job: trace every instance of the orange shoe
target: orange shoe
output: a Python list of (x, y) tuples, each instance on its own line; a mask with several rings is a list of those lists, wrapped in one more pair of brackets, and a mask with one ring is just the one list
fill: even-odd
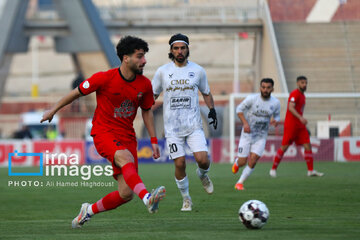
[(244, 190), (244, 187), (242, 183), (237, 183), (236, 182), (235, 189), (241, 191), (239, 190)]
[(239, 168), (240, 167), (236, 164), (236, 160), (238, 159), (236, 159), (232, 167), (232, 173), (235, 174), (238, 172)]

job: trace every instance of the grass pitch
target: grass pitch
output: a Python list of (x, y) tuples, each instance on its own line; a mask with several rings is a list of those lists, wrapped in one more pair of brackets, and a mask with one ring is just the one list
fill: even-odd
[[(270, 163), (259, 163), (245, 185), (246, 191), (235, 191), (234, 186), (240, 175), (232, 175), (230, 164), (212, 164), (210, 174), (215, 190), (214, 195), (206, 195), (195, 173), (195, 164), (189, 162), (187, 171), (190, 182), (190, 192), (194, 204), (192, 212), (180, 212), (182, 199), (174, 181), (174, 166), (170, 164), (140, 165), (140, 174), (146, 186), (150, 189), (163, 184), (167, 191), (167, 197), (161, 202), (158, 214), (149, 214), (140, 199), (135, 196), (133, 201), (114, 210), (98, 214), (80, 229), (71, 229), (71, 221), (77, 215), (82, 202), (93, 203), (109, 192), (116, 190), (116, 185), (112, 177), (92, 177), (91, 181), (102, 182), (111, 186), (97, 187), (81, 186), (81, 177), (8, 177), (7, 168), (0, 169), (0, 239), (133, 239), (274, 239), (359, 239), (360, 233), (360, 163), (339, 163), (327, 162), (315, 163), (316, 169), (325, 172), (325, 176), (321, 178), (310, 178), (306, 176), (306, 164), (302, 162), (294, 163), (284, 162), (280, 165), (277, 178), (273, 179), (268, 175)], [(262, 230), (247, 230), (238, 219), (238, 210), (242, 203), (251, 199), (257, 199), (265, 202), (270, 211), (270, 218)], [(16, 186), (8, 186), (10, 181), (39, 181), (43, 186)], [(45, 186), (59, 182), (78, 182), (79, 186)]]

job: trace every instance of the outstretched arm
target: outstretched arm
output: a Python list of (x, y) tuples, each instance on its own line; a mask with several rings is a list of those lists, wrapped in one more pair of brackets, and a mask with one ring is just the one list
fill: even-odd
[(79, 88), (75, 88), (65, 96), (58, 101), (51, 109), (45, 112), (44, 111), (43, 117), (40, 122), (41, 123), (48, 120), (50, 123), (56, 113), (58, 111), (63, 107), (74, 101), (74, 100), (78, 98), (82, 95), (78, 89)]
[[(142, 108), (142, 116), (145, 126), (146, 127), (149, 134), (152, 139), (156, 139), (156, 133), (154, 123), (153, 111), (151, 109), (147, 110), (143, 110)], [(156, 159), (160, 157), (160, 151), (157, 142), (156, 143), (152, 141), (153, 157)]]

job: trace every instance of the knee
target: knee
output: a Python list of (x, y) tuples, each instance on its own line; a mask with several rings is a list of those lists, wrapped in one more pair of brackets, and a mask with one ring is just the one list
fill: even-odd
[(175, 163), (175, 167), (178, 169), (180, 169), (184, 170), (186, 167), (185, 159), (178, 159), (173, 163)]
[(239, 167), (240, 167), (244, 166), (247, 162), (247, 158), (238, 158), (237, 162)]
[(133, 193), (129, 193), (121, 194), (120, 192), (120, 197), (125, 201), (127, 202), (132, 200), (133, 198)]
[(195, 156), (197, 162), (199, 167), (203, 169), (207, 169), (210, 165), (209, 158), (208, 160), (207, 152), (203, 154), (199, 154)]
[(134, 158), (131, 153), (127, 150), (119, 150), (115, 152), (114, 157), (115, 164), (120, 167), (122, 167), (128, 163), (130, 162), (134, 162)]

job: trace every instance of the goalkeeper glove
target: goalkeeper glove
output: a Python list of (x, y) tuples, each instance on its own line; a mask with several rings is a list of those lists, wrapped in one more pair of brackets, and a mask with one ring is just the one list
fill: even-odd
[(209, 114), (208, 113), (208, 118), (211, 118), (212, 120), (209, 124), (210, 126), (212, 123), (215, 130), (217, 129), (217, 117), (216, 112), (214, 108), (211, 108)]

